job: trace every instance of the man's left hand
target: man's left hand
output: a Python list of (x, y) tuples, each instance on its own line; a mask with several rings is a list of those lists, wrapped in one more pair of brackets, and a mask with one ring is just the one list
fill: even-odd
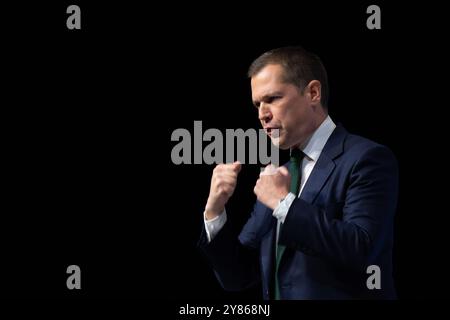
[(279, 201), (285, 197), (289, 193), (290, 179), (290, 175), (287, 169), (284, 167), (275, 168), (273, 165), (268, 165), (260, 175), (260, 176), (256, 183), (254, 190), (258, 200), (268, 207), (274, 210), (278, 205)]

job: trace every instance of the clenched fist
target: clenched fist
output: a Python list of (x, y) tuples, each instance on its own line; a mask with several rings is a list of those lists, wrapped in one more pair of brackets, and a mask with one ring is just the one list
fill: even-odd
[(207, 202), (205, 209), (205, 215), (207, 220), (212, 219), (219, 215), (224, 209), (225, 205), (234, 192), (236, 185), (238, 173), (239, 173), (241, 169), (241, 165), (239, 162), (235, 162), (231, 164), (220, 164), (216, 166), (213, 172), (211, 183), (209, 196)]
[(284, 167), (275, 168), (273, 165), (268, 165), (260, 175), (259, 179), (258, 179), (254, 188), (254, 192), (256, 195), (258, 200), (271, 209), (275, 209), (281, 199), (283, 199), (289, 192), (290, 180), (290, 175), (287, 169)]

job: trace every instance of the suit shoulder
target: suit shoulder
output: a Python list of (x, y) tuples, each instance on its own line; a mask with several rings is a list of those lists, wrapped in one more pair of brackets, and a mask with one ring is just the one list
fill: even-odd
[(365, 159), (369, 159), (373, 160), (377, 159), (385, 164), (389, 163), (395, 167), (397, 167), (397, 160), (394, 154), (391, 149), (386, 146), (373, 141), (364, 137), (352, 134), (348, 134), (346, 139), (344, 145), (345, 154), (349, 157), (353, 159), (357, 162), (361, 161), (365, 162)]
[(368, 152), (380, 152), (393, 155), (393, 152), (387, 146), (383, 145), (364, 137), (357, 135), (352, 134), (348, 134), (344, 144), (344, 149), (348, 152), (357, 153), (362, 155)]

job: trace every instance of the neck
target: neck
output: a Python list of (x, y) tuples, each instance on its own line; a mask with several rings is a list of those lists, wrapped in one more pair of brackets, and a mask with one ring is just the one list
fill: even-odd
[(290, 148), (291, 150), (296, 148), (300, 148), (302, 150), (305, 148), (315, 131), (316, 131), (325, 120), (328, 116), (328, 114), (326, 113), (322, 113), (320, 117), (318, 117), (314, 120), (309, 133), (307, 137), (301, 141), (302, 142), (297, 143)]

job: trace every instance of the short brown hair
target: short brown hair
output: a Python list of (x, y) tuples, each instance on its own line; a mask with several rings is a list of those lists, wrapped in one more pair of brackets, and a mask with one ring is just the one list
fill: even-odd
[(303, 91), (309, 82), (313, 80), (318, 80), (321, 84), (321, 104), (326, 110), (328, 106), (329, 91), (327, 73), (325, 68), (320, 58), (316, 55), (306, 50), (299, 46), (291, 46), (274, 49), (264, 53), (255, 60), (253, 62), (250, 66), (248, 72), (248, 76), (251, 78), (259, 72), (266, 66), (270, 64), (278, 64), (282, 66), (284, 70), (284, 81), (295, 85)]

